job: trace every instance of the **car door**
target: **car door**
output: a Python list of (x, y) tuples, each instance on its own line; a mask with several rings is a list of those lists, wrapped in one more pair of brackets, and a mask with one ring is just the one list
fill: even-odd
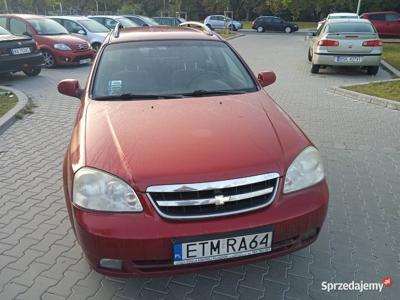
[(270, 30), (277, 31), (283, 31), (283, 23), (284, 23), (282, 19), (275, 17), (273, 18), (272, 19), (272, 25), (271, 23), (272, 29)]
[(273, 18), (271, 17), (264, 17), (263, 20), (263, 25), (264, 29), (269, 31), (273, 30)]
[(400, 35), (400, 15), (398, 14), (391, 13), (387, 13), (385, 16), (387, 31), (386, 31), (388, 35)]
[(373, 15), (369, 15), (368, 18), (373, 24), (377, 30), (379, 35), (383, 35), (387, 34), (387, 29), (385, 17), (385, 14), (371, 14)]
[(104, 18), (104, 24), (107, 28), (112, 29), (114, 29), (116, 24), (117, 24), (117, 21), (111, 18)]

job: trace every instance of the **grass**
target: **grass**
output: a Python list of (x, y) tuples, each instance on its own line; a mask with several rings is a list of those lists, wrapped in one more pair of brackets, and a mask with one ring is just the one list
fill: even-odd
[(391, 44), (385, 43), (383, 46), (383, 59), (390, 64), (400, 70), (400, 44)]
[(369, 95), (374, 96), (396, 101), (400, 101), (400, 79), (395, 81), (383, 82), (376, 83), (372, 83), (360, 85), (356, 85), (348, 87), (345, 87), (345, 89)]
[[(317, 27), (317, 23), (315, 22), (310, 22), (294, 21), (294, 23), (298, 24), (300, 30), (301, 29), (316, 29)], [(251, 21), (241, 21), (242, 24), (244, 29), (251, 29), (252, 23)]]
[(223, 31), (218, 31), (218, 34), (225, 39), (238, 35), (238, 33), (236, 32), (230, 32), (226, 33)]
[(15, 95), (6, 91), (0, 89), (0, 118), (16, 105), (17, 101), (17, 99)]

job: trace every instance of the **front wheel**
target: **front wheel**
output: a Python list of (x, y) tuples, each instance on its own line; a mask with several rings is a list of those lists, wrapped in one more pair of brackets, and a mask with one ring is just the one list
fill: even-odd
[(207, 27), (211, 30), (213, 30), (213, 26), (212, 28), (211, 24), (206, 24)]
[(264, 32), (264, 28), (262, 26), (258, 26), (256, 30), (258, 30), (256, 31), (260, 33)]
[(377, 75), (377, 74), (379, 70), (379, 66), (371, 66), (373, 67), (368, 67), (367, 70), (368, 75)]
[(23, 71), (27, 76), (31, 77), (39, 75), (41, 71), (41, 68), (39, 67), (31, 67), (33, 68), (25, 69)]
[(96, 52), (96, 54), (99, 50), (101, 46), (101, 44), (99, 43), (94, 43), (93, 42), (92, 47)]
[(46, 68), (51, 68), (55, 66), (55, 59), (54, 57), (49, 51), (45, 50), (44, 52), (43, 50), (44, 63)]
[(286, 26), (284, 30), (285, 32), (286, 33), (291, 33), (292, 32), (292, 28), (288, 26), (287, 27)]
[(320, 66), (318, 65), (316, 65), (312, 63), (311, 72), (311, 73), (316, 74), (320, 73), (319, 72)]

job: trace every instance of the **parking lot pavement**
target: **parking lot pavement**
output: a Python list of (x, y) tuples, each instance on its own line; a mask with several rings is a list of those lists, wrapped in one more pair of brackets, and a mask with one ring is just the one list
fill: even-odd
[[(328, 87), (388, 78), (388, 74), (382, 71), (374, 78), (357, 71), (341, 70), (322, 70), (321, 74), (311, 76), (306, 58), (307, 46), (303, 36), (279, 34), (250, 34), (232, 41), (235, 48), (240, 52), (255, 71), (272, 70), (277, 73), (277, 82), (267, 89), (280, 105), (293, 117), (320, 149), (323, 156), (331, 194), (330, 206), (326, 223), (317, 242), (305, 249), (287, 256), (231, 269), (163, 278), (120, 279), (101, 276), (89, 268), (75, 239), (68, 220), (62, 192), (61, 163), (67, 145), (79, 100), (60, 96), (56, 91), (56, 83), (63, 78), (79, 78), (83, 83), (90, 67), (46, 70), (37, 78), (16, 77), (8, 83), (26, 93), (38, 104), (34, 113), (15, 123), (0, 136), (0, 299), (182, 299), (309, 299), (397, 299), (400, 291), (400, 216), (400, 113), (328, 93)], [(371, 291), (359, 292), (339, 291), (327, 293), (321, 290), (321, 282), (349, 282), (354, 281), (381, 282), (384, 276), (391, 276), (394, 286), (383, 288), (383, 293)], [(0, 85), (7, 83), (0, 80)]]

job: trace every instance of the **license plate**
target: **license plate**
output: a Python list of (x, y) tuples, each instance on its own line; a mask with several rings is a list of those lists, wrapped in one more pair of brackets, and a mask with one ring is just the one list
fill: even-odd
[(81, 64), (86, 64), (91, 62), (91, 59), (89, 58), (87, 59), (82, 59), (78, 62)]
[(347, 63), (358, 63), (362, 62), (362, 57), (358, 56), (336, 56), (335, 59), (336, 62)]
[(229, 237), (213, 238), (189, 241), (187, 242), (175, 242), (173, 245), (173, 261), (174, 265), (179, 265), (212, 261), (221, 260), (232, 258), (252, 255), (269, 252), (271, 251), (272, 237), (272, 230), (264, 228), (263, 231), (247, 233), (238, 233)]
[(26, 48), (18, 48), (12, 49), (12, 54), (17, 55), (26, 54), (31, 53), (31, 51), (29, 47), (24, 47)]

